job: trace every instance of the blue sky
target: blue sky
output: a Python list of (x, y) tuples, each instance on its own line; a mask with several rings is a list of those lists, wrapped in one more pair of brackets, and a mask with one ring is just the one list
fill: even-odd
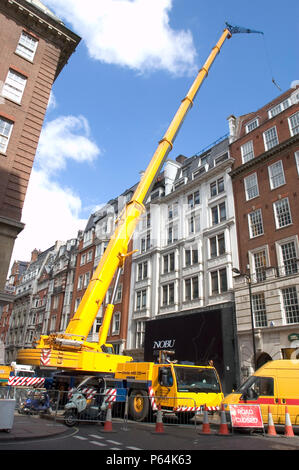
[[(193, 80), (223, 31), (226, 22), (262, 31), (265, 35), (239, 34), (226, 41), (199, 93), (178, 135), (169, 157), (175, 159), (180, 153), (190, 157), (228, 132), (227, 118), (231, 113), (237, 116), (256, 110), (288, 89), (299, 79), (298, 25), (299, 7), (298, 0), (276, 1), (202, 0), (43, 0), (44, 4), (63, 20), (66, 25), (81, 37), (82, 41), (55, 83), (25, 201), (22, 220), (27, 225), (15, 243), (13, 259), (29, 260), (33, 248), (46, 249), (59, 240), (76, 237), (78, 228), (84, 228), (87, 219), (96, 208), (114, 198), (138, 181), (140, 171), (145, 169)], [(281, 90), (272, 83), (273, 77)]]

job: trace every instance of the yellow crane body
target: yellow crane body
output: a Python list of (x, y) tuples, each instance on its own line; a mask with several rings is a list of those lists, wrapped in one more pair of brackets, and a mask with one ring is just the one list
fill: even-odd
[[(131, 200), (125, 207), (116, 224), (116, 228), (80, 303), (78, 308), (63, 334), (42, 335), (34, 349), (24, 349), (19, 351), (17, 361), (22, 364), (41, 365), (55, 368), (72, 369), (80, 371), (107, 372), (115, 372), (118, 364), (132, 361), (132, 357), (105, 353), (103, 348), (105, 344), (113, 312), (113, 305), (108, 306), (104, 316), (98, 343), (89, 343), (86, 339), (96, 318), (99, 309), (118, 269), (123, 266), (125, 258), (130, 255), (127, 251), (129, 242), (144, 210), (144, 204), (168, 154), (172, 149), (174, 140), (189, 110), (192, 106), (197, 93), (218, 53), (226, 39), (232, 37), (231, 26), (227, 25), (205, 63), (198, 73), (186, 96), (182, 101), (168, 129), (159, 144), (148, 166), (139, 183)], [(238, 32), (252, 32), (248, 30)]]

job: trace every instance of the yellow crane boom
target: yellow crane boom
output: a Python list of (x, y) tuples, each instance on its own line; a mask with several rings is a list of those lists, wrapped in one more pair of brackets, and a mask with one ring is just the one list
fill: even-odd
[(68, 324), (65, 333), (42, 336), (34, 349), (19, 350), (17, 362), (36, 365), (44, 364), (48, 366), (90, 371), (113, 372), (118, 363), (132, 361), (132, 357), (113, 355), (104, 353), (102, 347), (105, 344), (113, 312), (113, 305), (109, 304), (105, 313), (98, 344), (87, 342), (86, 340), (103, 300), (117, 270), (121, 268), (128, 253), (128, 245), (141, 215), (145, 211), (144, 204), (168, 154), (172, 149), (175, 138), (189, 110), (192, 106), (197, 93), (208, 73), (210, 68), (226, 39), (231, 37), (232, 33), (247, 32), (259, 32), (237, 27), (232, 27), (228, 23), (205, 63), (198, 73), (186, 96), (182, 101), (168, 129), (159, 144), (145, 172), (140, 181), (130, 202), (126, 205), (117, 222), (115, 231), (96, 269), (75, 314)]

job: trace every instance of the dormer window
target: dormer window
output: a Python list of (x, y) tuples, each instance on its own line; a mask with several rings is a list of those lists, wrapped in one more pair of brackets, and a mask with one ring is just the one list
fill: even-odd
[(274, 117), (286, 109), (291, 105), (290, 99), (288, 97), (287, 99), (275, 106), (269, 110), (268, 111), (268, 115), (269, 119), (273, 118)]
[(259, 122), (258, 118), (255, 118), (255, 119), (247, 124), (246, 123), (245, 130), (246, 128), (246, 133), (248, 133), (252, 131), (258, 127), (259, 126)]

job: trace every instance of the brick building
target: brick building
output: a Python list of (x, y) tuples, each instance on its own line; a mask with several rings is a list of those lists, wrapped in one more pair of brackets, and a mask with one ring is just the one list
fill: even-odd
[(80, 41), (79, 37), (71, 31), (39, 0), (2, 0), (0, 4), (0, 40), (2, 45), (0, 53), (0, 203), (0, 305), (6, 304), (10, 297), (4, 290), (8, 270), (15, 239), (24, 226), (21, 220), (23, 204), (43, 122), (49, 100), (51, 89), (54, 82), (72, 54)]
[(256, 111), (239, 117), (229, 116), (230, 136), (230, 152), (235, 161), (231, 175), (233, 183), (238, 239), (239, 265), (234, 267), (239, 271), (235, 281), (235, 298), (241, 367), (246, 377), (255, 366), (254, 361), (257, 367), (269, 359), (278, 359), (297, 352), (299, 335), (299, 213), (298, 208), (299, 184), (299, 87), (289, 90)]

